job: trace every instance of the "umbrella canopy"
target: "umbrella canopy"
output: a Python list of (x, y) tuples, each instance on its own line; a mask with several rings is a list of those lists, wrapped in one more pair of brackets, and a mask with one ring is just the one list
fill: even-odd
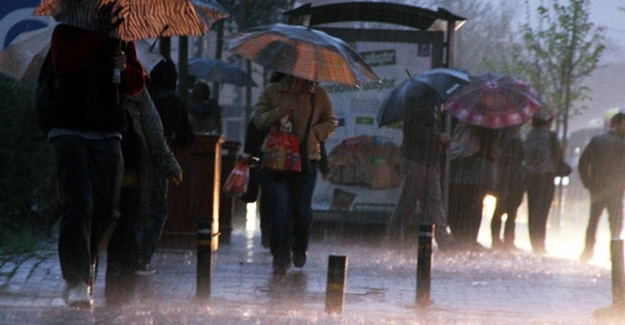
[(420, 109), (427, 108), (442, 104), (452, 94), (470, 81), (470, 76), (466, 73), (458, 70), (447, 68), (435, 68), (414, 76), (403, 82), (392, 91), (384, 101), (378, 112), (377, 120), (379, 127), (393, 123), (408, 120), (418, 115)]
[[(0, 71), (7, 73), (23, 81), (37, 81), (38, 75), (42, 64), (50, 47), (51, 36), (55, 26), (49, 27), (27, 32), (21, 34), (5, 49), (0, 54)], [(153, 47), (147, 40), (140, 40), (135, 43), (138, 58), (148, 74), (154, 66), (159, 62), (164, 59)]]
[(233, 35), (228, 39), (228, 45), (230, 50), (263, 66), (268, 69), (278, 71), (304, 79), (313, 81), (345, 84), (355, 86), (368, 79), (378, 81), (380, 80), (360, 55), (339, 38), (333, 37), (321, 31), (302, 26), (279, 24), (273, 24), (250, 29), (246, 32)]
[(470, 78), (471, 82), (452, 95), (445, 105), (445, 109), (457, 118), (469, 124), (495, 129), (523, 124), (543, 107), (540, 94), (531, 86), (512, 76), (493, 73), (488, 73)]
[(257, 86), (251, 78), (247, 72), (235, 65), (219, 60), (208, 58), (191, 58), (188, 62), (188, 70), (189, 74), (206, 80), (220, 83), (231, 84), (237, 86), (248, 86), (246, 85)]
[(208, 30), (208, 26), (199, 17), (192, 3), (188, 0), (165, 1), (161, 0), (83, 0), (79, 1), (67, 0), (45, 0), (34, 10), (34, 15), (47, 16), (53, 16), (56, 21), (96, 32), (101, 32), (125, 41), (132, 41), (145, 38), (166, 37), (180, 35), (188, 35), (201, 36)]
[(216, 1), (212, 0), (192, 0), (192, 4), (194, 5), (196, 10), (204, 22), (209, 26), (215, 22), (221, 19), (229, 17), (229, 11)]

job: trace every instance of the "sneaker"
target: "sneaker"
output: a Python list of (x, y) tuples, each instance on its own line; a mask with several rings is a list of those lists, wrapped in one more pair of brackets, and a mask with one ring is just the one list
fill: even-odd
[(90, 292), (91, 290), (89, 286), (85, 283), (79, 283), (77, 284), (66, 284), (63, 294), (63, 297), (66, 303), (69, 307), (88, 308), (93, 305), (93, 299)]
[(300, 268), (304, 266), (306, 262), (307, 257), (307, 253), (306, 251), (298, 250), (294, 250), (293, 253), (292, 257), (292, 261), (294, 266)]
[(135, 274), (138, 275), (152, 275), (156, 273), (156, 271), (152, 266), (152, 265), (148, 263), (146, 264), (141, 264), (136, 267), (134, 271)]

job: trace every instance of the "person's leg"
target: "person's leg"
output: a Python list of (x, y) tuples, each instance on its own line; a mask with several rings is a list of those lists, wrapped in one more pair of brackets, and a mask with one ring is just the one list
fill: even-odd
[(492, 248), (498, 248), (502, 246), (501, 234), (501, 230), (502, 218), (505, 211), (503, 207), (505, 204), (505, 202), (502, 202), (500, 198), (498, 198), (491, 220), (490, 227), (492, 244)]
[(539, 187), (538, 193), (535, 199), (536, 209), (534, 216), (529, 222), (531, 229), (531, 241), (534, 252), (541, 254), (546, 252), (546, 246), (545, 248), (547, 220), (555, 191), (555, 186), (553, 182), (553, 176), (548, 174), (539, 174), (536, 181)]
[(418, 193), (414, 192), (420, 190), (419, 186), (419, 180), (421, 176), (410, 164), (402, 164), (402, 180), (400, 185), (401, 190), (394, 210), (390, 218), (385, 237), (388, 242), (396, 243), (397, 241), (401, 241), (404, 230), (409, 220), (411, 215), (416, 209)]
[(294, 204), (292, 240), (293, 265), (297, 267), (303, 267), (306, 261), (309, 237), (313, 217), (312, 206), (312, 198), (316, 183), (317, 175), (317, 165), (316, 161), (311, 161), (313, 167), (311, 172), (301, 174), (296, 177), (292, 188)]
[(609, 224), (610, 228), (611, 238), (621, 238), (622, 227), (623, 219), (623, 191), (616, 191), (612, 190), (610, 194), (610, 197), (607, 201), (607, 209), (609, 216)]
[(507, 217), (504, 228), (504, 244), (506, 248), (514, 248), (516, 219), (517, 213), (518, 208), (522, 202), (524, 193), (523, 189), (515, 187), (510, 190), (508, 195), (508, 199), (506, 203), (506, 211)]
[(593, 255), (594, 247), (596, 239), (596, 234), (601, 215), (603, 211), (606, 206), (604, 198), (596, 193), (591, 192), (590, 195), (591, 204), (590, 205), (590, 213), (585, 236), (585, 244), (584, 249), (580, 257), (580, 261), (587, 261), (591, 259)]
[(60, 206), (61, 206), (61, 215), (59, 223), (59, 233), (58, 250), (61, 269), (64, 280), (70, 285), (76, 285), (80, 283), (89, 284), (91, 268), (90, 235), (90, 220), (93, 210), (91, 179), (88, 166), (88, 152), (82, 139), (72, 136), (61, 136), (53, 139), (58, 177)]
[(416, 172), (417, 178), (414, 189), (418, 199), (422, 204), (422, 208), (424, 216), (424, 220), (428, 223), (435, 225), (435, 239), (440, 249), (447, 249), (456, 243), (452, 234), (448, 233), (448, 224), (444, 209), (441, 189), (440, 166), (416, 165)]
[(271, 202), (274, 213), (271, 219), (271, 252), (273, 256), (273, 268), (275, 273), (280, 274), (284, 273), (290, 268), (291, 262), (291, 239), (293, 206), (292, 185), (293, 181), (290, 176), (285, 176), (283, 172), (268, 171), (272, 174), (270, 182), (271, 192), (274, 195)]
[(470, 197), (468, 204), (466, 217), (467, 217), (466, 223), (467, 227), (467, 241), (477, 247), (477, 240), (481, 224), (483, 207), (483, 200), (487, 193), (487, 190), (485, 186), (476, 184), (471, 186), (469, 193)]
[[(149, 200), (150, 204), (147, 217), (143, 217), (138, 222), (136, 239), (137, 245), (136, 267), (140, 274), (154, 273), (148, 267), (150, 263), (158, 242), (160, 238), (168, 216), (167, 197), (168, 180), (163, 177), (157, 177), (154, 181), (153, 186), (150, 190), (150, 196)], [(140, 272), (145, 270), (145, 273)]]
[(457, 241), (462, 241), (464, 237), (464, 224), (461, 216), (464, 212), (464, 204), (463, 200), (465, 200), (463, 195), (465, 192), (465, 188), (463, 184), (455, 183), (450, 183), (448, 191), (448, 209), (447, 220), (452, 234)]
[(275, 213), (273, 210), (273, 199), (276, 195), (271, 193), (271, 172), (266, 170), (259, 170), (259, 180), (260, 192), (258, 200), (259, 208), (260, 220), (261, 242), (262, 246), (266, 248), (271, 248), (271, 218)]

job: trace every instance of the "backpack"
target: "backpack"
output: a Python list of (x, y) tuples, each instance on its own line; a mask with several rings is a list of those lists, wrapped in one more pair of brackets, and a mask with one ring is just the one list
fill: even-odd
[(59, 77), (55, 74), (52, 66), (51, 51), (49, 50), (40, 70), (39, 75), (35, 89), (34, 109), (36, 118), (37, 126), (44, 134), (47, 134), (51, 128), (50, 124), (58, 110), (58, 108), (62, 100), (62, 96), (64, 88), (63, 79)]

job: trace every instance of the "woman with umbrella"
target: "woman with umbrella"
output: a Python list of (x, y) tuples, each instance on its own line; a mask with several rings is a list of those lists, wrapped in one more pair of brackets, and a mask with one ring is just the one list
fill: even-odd
[[(302, 172), (284, 171), (261, 169), (261, 178), (268, 181), (263, 194), (270, 202), (272, 213), (270, 220), (272, 263), (274, 274), (279, 275), (285, 274), (291, 266), (303, 267), (306, 261), (309, 233), (313, 215), (311, 206), (317, 175), (318, 163), (321, 157), (320, 150), (320, 142), (328, 138), (336, 129), (336, 121), (331, 103), (327, 91), (313, 82), (286, 74), (279, 82), (269, 84), (260, 96), (256, 105), (256, 112), (252, 119), (257, 129), (266, 130), (279, 123), (283, 118), (288, 117), (300, 140), (302, 163)], [(267, 157), (261, 157), (261, 162)]]

